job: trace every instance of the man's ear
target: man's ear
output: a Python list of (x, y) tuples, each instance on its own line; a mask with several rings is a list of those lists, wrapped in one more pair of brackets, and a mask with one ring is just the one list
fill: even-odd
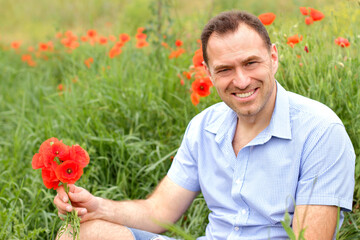
[(277, 49), (275, 44), (272, 44), (271, 49), (271, 55), (272, 63), (273, 73), (275, 74), (277, 72), (278, 66), (278, 54)]
[(203, 61), (202, 63), (204, 67), (206, 72), (210, 79), (213, 84), (214, 84), (213, 78), (211, 74), (211, 72), (207, 64)]

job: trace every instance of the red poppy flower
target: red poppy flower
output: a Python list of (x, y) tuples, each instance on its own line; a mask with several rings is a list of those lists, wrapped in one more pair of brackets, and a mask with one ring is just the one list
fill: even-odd
[(148, 46), (149, 44), (145, 39), (142, 39), (138, 40), (136, 44), (136, 48), (142, 48)]
[(176, 40), (175, 42), (175, 46), (180, 47), (184, 44), (183, 43), (181, 40)]
[(161, 42), (161, 45), (165, 48), (169, 48), (168, 44), (165, 42)]
[(87, 166), (89, 164), (90, 158), (87, 152), (81, 146), (77, 145), (74, 145), (70, 147), (69, 155), (69, 159), (76, 162), (83, 168)]
[(318, 10), (314, 9), (315, 8), (310, 8), (310, 14), (311, 18), (315, 21), (319, 21), (323, 19), (325, 17), (323, 13)]
[(11, 47), (14, 49), (18, 49), (21, 45), (21, 43), (19, 41), (15, 41), (11, 43)]
[(87, 31), (87, 36), (91, 38), (95, 38), (97, 36), (97, 32), (95, 30), (91, 29)]
[(181, 48), (178, 48), (178, 49), (171, 52), (169, 56), (169, 59), (176, 58), (177, 58), (184, 53), (185, 53), (185, 49)]
[(69, 159), (69, 146), (66, 145), (62, 142), (57, 142), (51, 145), (51, 150), (54, 155), (60, 159), (58, 160), (64, 161)]
[(81, 36), (80, 39), (82, 42), (87, 42), (88, 41), (88, 37), (86, 36)]
[(192, 60), (193, 62), (194, 67), (203, 67), (203, 60), (204, 62), (202, 51), (203, 50), (200, 49), (196, 50)]
[(293, 48), (295, 45), (296, 44), (300, 42), (301, 40), (302, 42), (302, 35), (299, 36), (297, 33), (296, 35), (294, 35), (290, 37), (288, 37), (287, 42), (287, 44)]
[(89, 58), (84, 61), (84, 63), (89, 69), (91, 67), (91, 63), (95, 62), (94, 61), (92, 57)]
[(64, 90), (64, 85), (63, 84), (59, 84), (57, 87), (57, 90), (61, 92), (62, 91)]
[(119, 39), (124, 43), (128, 42), (130, 40), (130, 36), (128, 34), (124, 33), (123, 33), (119, 35)]
[(40, 152), (42, 149), (46, 149), (51, 147), (51, 145), (57, 142), (61, 142), (57, 139), (58, 138), (52, 137), (48, 139), (43, 142), (40, 146)]
[(45, 168), (47, 168), (55, 170), (58, 164), (57, 163), (55, 160), (55, 158), (47, 158), (42, 155), (42, 157), (44, 164)]
[(305, 46), (304, 49), (305, 52), (309, 53), (309, 50), (307, 46)]
[(37, 153), (35, 153), (32, 159), (32, 168), (35, 169), (43, 168), (45, 167), (41, 154)]
[(210, 93), (210, 87), (212, 87), (212, 83), (209, 78), (197, 78), (199, 79), (195, 79), (195, 80), (192, 84), (192, 88), (193, 92), (196, 92), (199, 96), (204, 97), (208, 96)]
[(65, 36), (72, 41), (76, 41), (77, 40), (77, 36), (71, 31), (69, 30), (65, 32)]
[(191, 97), (191, 101), (194, 106), (198, 105), (200, 101), (200, 97), (196, 92), (192, 92), (191, 96), (189, 97)]
[(32, 59), (31, 55), (27, 54), (23, 54), (21, 59), (23, 62), (27, 62)]
[(263, 24), (266, 25), (271, 25), (275, 19), (276, 17), (277, 16), (273, 13), (269, 12), (269, 13), (260, 14), (258, 17)]
[(100, 41), (98, 42), (102, 45), (107, 44), (107, 38), (103, 36), (100, 36), (98, 41)]
[(349, 47), (350, 45), (350, 41), (349, 43), (348, 39), (340, 37), (339, 37), (335, 39), (335, 43), (340, 46), (344, 48), (345, 47)]
[(144, 33), (140, 33), (142, 32), (138, 33), (137, 33), (135, 37), (136, 37), (137, 40), (145, 40), (147, 37), (148, 36)]
[(207, 74), (204, 67), (202, 66), (200, 67), (198, 67), (194, 68), (194, 73), (195, 71), (194, 78), (196, 79), (200, 78), (207, 77)]
[(54, 45), (52, 41), (48, 41), (46, 44), (48, 48), (47, 47), (48, 51), (52, 51), (54, 49)]
[(140, 33), (144, 31), (146, 29), (144, 27), (140, 27), (137, 29), (137, 33)]
[(183, 74), (187, 79), (191, 79), (191, 73), (186, 71), (184, 71)]
[(48, 50), (48, 45), (45, 43), (39, 43), (39, 49), (40, 51), (44, 51)]
[(114, 46), (114, 47), (118, 48), (122, 48), (123, 47), (125, 43), (124, 42), (120, 40), (121, 41), (116, 42)]
[(306, 16), (309, 15), (308, 8), (306, 7), (301, 7), (299, 8), (301, 13), (301, 14)]
[(122, 50), (121, 48), (114, 46), (109, 52), (109, 57), (112, 58), (116, 57), (117, 55), (121, 54)]
[(52, 137), (53, 138), (48, 139), (41, 144), (40, 147), (39, 152), (42, 156), (46, 167), (47, 167), (46, 163), (53, 160), (55, 157), (55, 153), (54, 155), (51, 149), (51, 145), (52, 145), (57, 142), (59, 142), (60, 141), (56, 138)]
[(83, 174), (83, 170), (80, 165), (80, 164), (75, 161), (68, 160), (70, 161), (66, 161), (57, 166), (56, 170), (55, 171), (56, 177), (63, 183), (73, 184), (78, 180), (79, 180), (82, 174)]
[(79, 47), (80, 43), (79, 45), (79, 42), (75, 41), (72, 41), (68, 47), (71, 49), (77, 49), (75, 48)]
[(28, 66), (33, 67), (35, 67), (37, 65), (36, 62), (31, 59), (32, 60), (30, 60), (26, 63), (28, 63)]
[(310, 17), (306, 17), (305, 19), (305, 23), (308, 25), (309, 25), (313, 24), (314, 20)]
[(70, 49), (76, 49), (79, 45), (79, 43), (75, 40), (77, 39), (70, 37), (65, 38), (61, 39), (61, 43), (66, 47)]
[(60, 182), (56, 175), (54, 170), (51, 168), (42, 168), (42, 176), (43, 182), (46, 187), (46, 188), (51, 189), (57, 190), (55, 189), (57, 189)]

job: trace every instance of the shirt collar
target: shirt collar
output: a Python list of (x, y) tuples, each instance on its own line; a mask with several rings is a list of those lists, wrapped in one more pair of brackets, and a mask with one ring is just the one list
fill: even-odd
[(224, 103), (222, 103), (225, 110), (226, 111), (220, 111), (219, 116), (216, 120), (209, 123), (208, 124), (205, 128), (205, 130), (214, 134), (216, 134), (215, 141), (219, 143), (219, 142), (223, 140), (226, 135), (231, 134), (232, 134), (233, 136), (237, 121), (237, 116), (235, 112)]
[(289, 108), (290, 108), (288, 96), (287, 91), (276, 81), (277, 86), (277, 90), (275, 106), (269, 126), (266, 128), (266, 132), (272, 136), (285, 139), (291, 139), (292, 137), (291, 131), (290, 112)]
[[(291, 132), (291, 128), (289, 108), (289, 101), (287, 91), (276, 81), (277, 86), (277, 90), (275, 106), (269, 126), (263, 131), (267, 135), (274, 136), (280, 138), (287, 139), (291, 139), (292, 135)], [(217, 135), (215, 139), (218, 143), (224, 138), (225, 134), (229, 134), (230, 130), (234, 132), (236, 124), (236, 120), (237, 116), (235, 112), (226, 105), (227, 109), (229, 109), (216, 120), (210, 123), (204, 129)]]

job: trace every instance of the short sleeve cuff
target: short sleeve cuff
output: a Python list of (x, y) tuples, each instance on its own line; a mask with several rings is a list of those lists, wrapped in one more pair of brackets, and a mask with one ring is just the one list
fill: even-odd
[(320, 205), (335, 206), (340, 207), (342, 211), (348, 211), (346, 212), (352, 211), (352, 199), (336, 198), (337, 197), (325, 196), (313, 196), (309, 199), (308, 195), (307, 197), (296, 197), (296, 205)]
[(171, 167), (167, 174), (167, 175), (173, 182), (182, 187), (188, 190), (193, 191), (195, 192), (200, 191), (200, 187), (198, 183), (195, 183), (189, 179), (187, 179), (183, 177), (181, 177), (185, 174), (177, 171), (172, 167)]

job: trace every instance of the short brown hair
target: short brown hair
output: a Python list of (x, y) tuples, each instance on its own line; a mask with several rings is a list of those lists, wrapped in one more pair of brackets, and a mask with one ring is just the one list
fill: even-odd
[(233, 10), (231, 11), (223, 12), (213, 18), (207, 23), (202, 32), (201, 37), (203, 57), (206, 64), (208, 64), (207, 45), (209, 39), (212, 33), (216, 33), (220, 35), (223, 35), (230, 32), (235, 32), (238, 28), (240, 24), (245, 24), (249, 27), (257, 32), (263, 40), (265, 44), (269, 51), (270, 51), (272, 45), (267, 31), (265, 27), (257, 17), (251, 14), (244, 11)]

